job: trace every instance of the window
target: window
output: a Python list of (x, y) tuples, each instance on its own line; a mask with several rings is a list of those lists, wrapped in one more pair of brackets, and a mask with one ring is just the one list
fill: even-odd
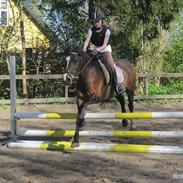
[(7, 8), (7, 1), (1, 1), (1, 9), (2, 9), (6, 10)]
[(8, 11), (7, 0), (0, 0), (0, 25), (7, 25), (8, 23)]

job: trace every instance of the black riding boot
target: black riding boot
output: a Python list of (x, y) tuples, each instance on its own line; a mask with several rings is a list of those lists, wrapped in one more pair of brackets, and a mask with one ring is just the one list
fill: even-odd
[(126, 91), (125, 90), (124, 86), (117, 82), (117, 74), (115, 70), (114, 70), (112, 74), (113, 80), (113, 86), (115, 90), (118, 95), (121, 94), (122, 94)]

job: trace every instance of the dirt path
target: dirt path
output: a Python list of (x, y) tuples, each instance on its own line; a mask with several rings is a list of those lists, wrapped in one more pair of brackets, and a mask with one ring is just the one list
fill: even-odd
[[(94, 183), (108, 183), (112, 182), (127, 183), (154, 183), (183, 182), (183, 156), (181, 155), (157, 154), (118, 153), (90, 152), (74, 152), (69, 154), (65, 154), (61, 152), (46, 151), (25, 149), (8, 149), (4, 147), (0, 147), (0, 183), (8, 182), (17, 183), (85, 183), (89, 182)], [(60, 128), (69, 129), (74, 129), (75, 126), (74, 121), (50, 120), (22, 120), (18, 122), (18, 129), (56, 129)], [(156, 120), (151, 120), (135, 120), (136, 130), (183, 130), (182, 119)], [(179, 144), (183, 144), (182, 139), (133, 139), (95, 138), (84, 137), (80, 140), (86, 141), (103, 142), (130, 143), (172, 145)], [(18, 111), (66, 112), (75, 112), (76, 110), (75, 105), (39, 105), (37, 106), (18, 106)], [(183, 111), (183, 104), (166, 105), (148, 104), (136, 104), (135, 107), (136, 111)], [(103, 121), (90, 121), (87, 121), (85, 129), (90, 130), (109, 130), (122, 129), (121, 124), (118, 119), (114, 122), (109, 120)], [(5, 132), (9, 131), (10, 127), (9, 118), (9, 108), (0, 108), (0, 124), (1, 142), (4, 137)], [(119, 106), (107, 104), (104, 108), (97, 105), (90, 106), (88, 110), (90, 112), (106, 112), (119, 111)], [(179, 177), (181, 179), (175, 179)]]

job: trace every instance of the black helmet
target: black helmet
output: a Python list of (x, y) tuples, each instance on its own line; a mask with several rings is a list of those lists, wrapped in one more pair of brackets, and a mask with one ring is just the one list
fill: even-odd
[(96, 10), (92, 15), (91, 20), (96, 21), (100, 20), (104, 20), (105, 18), (105, 16), (103, 12), (99, 10)]

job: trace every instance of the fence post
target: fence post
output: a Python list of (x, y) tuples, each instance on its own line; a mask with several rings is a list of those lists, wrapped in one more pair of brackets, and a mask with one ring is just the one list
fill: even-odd
[(149, 85), (148, 87), (149, 84), (148, 79), (150, 78), (146, 77), (145, 78), (145, 96), (148, 96), (149, 92), (148, 89)]
[(68, 99), (68, 85), (65, 85), (65, 98)]

